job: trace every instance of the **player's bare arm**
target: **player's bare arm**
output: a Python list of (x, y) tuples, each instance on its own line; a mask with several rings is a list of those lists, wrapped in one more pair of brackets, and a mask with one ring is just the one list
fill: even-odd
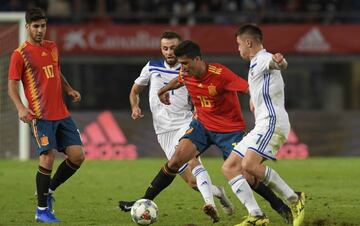
[(142, 114), (141, 109), (139, 106), (140, 102), (140, 98), (139, 95), (143, 90), (145, 86), (142, 86), (134, 83), (130, 92), (129, 98), (132, 112), (132, 114), (131, 116), (134, 120), (142, 118), (144, 115)]
[(270, 66), (269, 64), (270, 69), (283, 70), (285, 70), (287, 68), (288, 64), (286, 60), (282, 54), (280, 53), (275, 53), (277, 54), (273, 54), (272, 59), (270, 62)]
[(9, 80), (8, 83), (8, 93), (9, 95), (16, 107), (18, 112), (18, 116), (20, 120), (26, 123), (30, 122), (32, 117), (28, 117), (36, 114), (28, 108), (24, 106), (24, 105), (21, 100), (19, 93), (19, 81), (13, 80)]
[(166, 85), (160, 89), (159, 88), (158, 95), (161, 102), (167, 105), (171, 105), (169, 96), (167, 92), (173, 90), (177, 89), (183, 86), (185, 84), (181, 84), (178, 80), (178, 78), (175, 78), (172, 80)]
[(60, 73), (61, 75), (62, 87), (63, 89), (67, 94), (68, 95), (72, 97), (72, 101), (75, 102), (79, 102), (81, 99), (81, 94), (76, 90), (72, 88), (62, 73)]

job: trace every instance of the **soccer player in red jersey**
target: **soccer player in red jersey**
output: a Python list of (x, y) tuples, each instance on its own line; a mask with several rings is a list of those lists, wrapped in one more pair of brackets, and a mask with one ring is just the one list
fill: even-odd
[[(36, 221), (51, 223), (60, 221), (55, 216), (52, 207), (53, 198), (52, 194), (58, 186), (64, 182), (74, 174), (80, 166), (84, 160), (84, 153), (82, 148), (82, 144), (78, 130), (72, 119), (63, 99), (62, 94), (64, 92), (72, 98), (74, 103), (80, 101), (81, 97), (80, 93), (72, 88), (61, 73), (59, 59), (59, 55), (57, 47), (55, 43), (44, 39), (46, 33), (47, 19), (43, 10), (39, 8), (33, 8), (26, 11), (26, 27), (28, 36), (27, 41), (14, 51), (11, 57), (9, 69), (8, 84), (8, 93), (17, 108), (18, 114), (20, 120), (31, 125), (33, 136), (37, 144), (37, 153), (39, 156), (39, 165), (36, 180), (38, 205), (35, 216)], [(55, 150), (65, 153), (67, 157), (59, 166), (52, 179), (51, 174), (55, 157)], [(19, 90), (19, 83), (21, 80), (29, 106), (25, 106), (20, 97)]]
[[(181, 88), (175, 91), (171, 92), (171, 97), (172, 105), (166, 105), (161, 103), (157, 94), (158, 90), (173, 79), (178, 77), (181, 66), (174, 54), (174, 49), (181, 41), (181, 36), (173, 31), (166, 31), (161, 35), (160, 42), (161, 51), (163, 59), (159, 60), (150, 60), (143, 68), (140, 75), (135, 81), (130, 93), (130, 101), (132, 112), (132, 119), (137, 120), (143, 117), (140, 105), (140, 95), (146, 86), (149, 86), (149, 100), (155, 132), (159, 143), (169, 160), (174, 153), (179, 140), (188, 128), (189, 124), (193, 119), (192, 105), (189, 101), (189, 96), (186, 87)], [(197, 168), (192, 168), (192, 164), (187, 163), (180, 169), (178, 173), (185, 182), (194, 190), (200, 192), (205, 203), (215, 205), (214, 197), (218, 198), (225, 214), (230, 215), (234, 213), (234, 207), (227, 197), (223, 187), (213, 185), (207, 170), (201, 162), (200, 158), (191, 160)], [(120, 209), (126, 212), (130, 211), (135, 201), (126, 201), (120, 200), (119, 205)]]
[[(200, 75), (188, 76), (184, 74), (192, 74), (197, 72), (191, 71), (192, 67), (187, 64), (198, 63), (195, 61), (185, 59), (182, 63), (182, 71), (176, 84), (175, 88), (185, 85), (192, 99), (196, 112), (195, 116), (197, 119), (207, 130), (222, 133), (227, 133), (241, 130), (245, 130), (246, 126), (242, 114), (237, 92), (247, 93), (248, 84), (245, 80), (238, 76), (223, 65), (215, 63), (208, 64), (204, 63), (201, 69), (204, 73)], [(162, 93), (168, 88), (164, 87), (161, 91)]]
[[(213, 63), (208, 64), (202, 60), (199, 46), (195, 43), (191, 41), (185, 41), (176, 46), (175, 53), (182, 67), (181, 72), (178, 79), (173, 79), (170, 83), (159, 90), (158, 94), (161, 100), (165, 104), (171, 104), (167, 92), (185, 85), (193, 102), (195, 109), (195, 115), (186, 133), (180, 140), (175, 153), (160, 171), (148, 188), (143, 198), (152, 199), (155, 197), (172, 182), (176, 175), (178, 169), (192, 158), (201, 154), (210, 146), (214, 144), (222, 151), (223, 157), (226, 160), (233, 148), (243, 138), (245, 127), (245, 123), (243, 119), (237, 92), (247, 93), (248, 89), (248, 83), (240, 77), (221, 64)], [(270, 189), (259, 182), (253, 180), (249, 182), (255, 191), (268, 200), (274, 209), (287, 221), (291, 221), (291, 211)], [(204, 212), (210, 216), (214, 222), (218, 221), (217, 209), (213, 206), (205, 205), (203, 208)], [(229, 170), (233, 170), (233, 166), (223, 167), (222, 168), (224, 174)]]

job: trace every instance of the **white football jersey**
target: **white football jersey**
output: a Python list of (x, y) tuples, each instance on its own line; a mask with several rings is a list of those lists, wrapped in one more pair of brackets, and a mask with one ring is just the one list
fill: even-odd
[(263, 49), (251, 59), (248, 77), (249, 88), (251, 99), (254, 105), (255, 111), (255, 124), (273, 127), (278, 127), (286, 129), (290, 127), (289, 119), (284, 104), (284, 83), (280, 70), (272, 70), (268, 67), (272, 59), (272, 54)]
[(135, 81), (136, 84), (143, 86), (149, 85), (149, 101), (153, 119), (153, 123), (156, 134), (159, 134), (183, 128), (184, 124), (188, 124), (191, 122), (192, 118), (191, 106), (188, 93), (186, 87), (184, 86), (169, 92), (171, 105), (166, 105), (160, 102), (157, 94), (158, 90), (167, 84), (173, 79), (178, 77), (180, 68), (180, 64), (173, 67), (171, 67), (163, 60), (151, 60), (143, 68), (139, 77)]

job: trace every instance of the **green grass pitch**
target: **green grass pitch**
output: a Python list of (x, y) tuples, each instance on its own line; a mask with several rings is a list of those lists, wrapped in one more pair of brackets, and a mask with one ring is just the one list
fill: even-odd
[[(57, 217), (62, 221), (59, 225), (95, 225), (108, 226), (113, 225), (130, 226), (135, 225), (131, 220), (129, 213), (123, 213), (118, 209), (117, 204), (120, 199), (131, 200), (142, 195), (148, 185), (165, 161), (164, 159), (140, 159), (135, 161), (86, 161), (79, 171), (68, 181), (57, 189), (55, 195), (56, 201), (54, 205)], [(305, 221), (304, 225), (327, 226), (350, 226), (360, 225), (360, 158), (311, 158), (306, 160), (281, 160), (277, 162), (269, 163), (293, 188), (307, 193)], [(0, 160), (0, 226), (15, 225), (40, 225), (34, 222), (34, 213), (36, 204), (35, 191), (35, 174), (37, 167), (37, 161), (20, 162), (13, 160)], [(161, 226), (201, 226), (212, 225), (210, 219), (202, 213), (201, 208), (203, 203), (200, 194), (188, 188), (180, 177), (155, 200), (160, 210), (158, 220), (154, 225)], [(217, 201), (221, 219), (215, 226), (228, 226), (238, 224), (247, 213), (234, 195), (220, 171), (222, 160), (218, 158), (204, 158), (203, 161), (211, 176), (214, 184), (225, 186), (228, 195), (237, 208), (234, 216), (224, 216)], [(270, 219), (270, 225), (279, 226), (284, 225), (281, 219), (261, 198), (257, 196), (260, 205)], [(55, 167), (61, 162), (57, 161)]]

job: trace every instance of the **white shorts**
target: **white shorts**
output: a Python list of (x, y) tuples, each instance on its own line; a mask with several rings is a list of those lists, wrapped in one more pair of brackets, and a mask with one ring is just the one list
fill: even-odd
[[(161, 147), (165, 153), (168, 160), (174, 155), (176, 146), (179, 142), (180, 138), (184, 135), (189, 128), (189, 125), (187, 125), (180, 128), (180, 129), (164, 133), (158, 134), (157, 137), (159, 143)], [(180, 174), (187, 168), (188, 164), (188, 163), (184, 164), (179, 170), (178, 173), (180, 173)]]
[(282, 128), (278, 127), (260, 126), (254, 126), (256, 127), (252, 130), (235, 146), (233, 151), (242, 157), (244, 157), (247, 151), (248, 150), (253, 151), (265, 158), (272, 160), (276, 160), (276, 155), (279, 149), (285, 142), (287, 138), (290, 131), (290, 127)]

